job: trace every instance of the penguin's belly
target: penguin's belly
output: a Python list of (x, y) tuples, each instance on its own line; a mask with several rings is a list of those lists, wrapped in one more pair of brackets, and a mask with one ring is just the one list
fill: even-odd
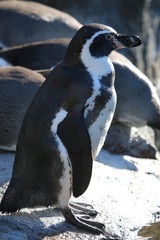
[[(114, 89), (111, 97), (105, 104), (104, 108), (100, 110), (98, 115), (96, 119), (94, 121), (88, 128), (89, 133), (90, 135), (92, 147), (93, 155), (93, 159), (95, 159), (98, 154), (103, 146), (106, 136), (112, 121), (115, 110), (116, 102), (116, 94)], [(95, 109), (94, 107), (93, 112)]]

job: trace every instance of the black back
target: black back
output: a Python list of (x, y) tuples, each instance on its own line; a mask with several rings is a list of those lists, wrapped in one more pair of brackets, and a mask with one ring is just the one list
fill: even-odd
[(59, 181), (62, 174), (63, 165), (60, 158), (55, 139), (51, 130), (52, 121), (60, 108), (64, 108), (68, 113), (67, 118), (58, 126), (58, 134), (63, 143), (68, 150), (73, 169), (73, 195), (77, 197), (85, 191), (90, 181), (92, 169), (92, 163), (91, 144), (87, 128), (85, 125), (83, 116), (85, 101), (91, 93), (90, 78), (83, 66), (71, 67), (62, 63), (53, 70), (48, 78), (41, 87), (32, 102), (24, 118), (19, 136), (12, 177), (10, 184), (2, 200), (0, 208), (1, 211), (11, 212), (24, 207), (31, 207), (39, 205), (47, 206), (56, 203), (58, 194), (60, 190)]

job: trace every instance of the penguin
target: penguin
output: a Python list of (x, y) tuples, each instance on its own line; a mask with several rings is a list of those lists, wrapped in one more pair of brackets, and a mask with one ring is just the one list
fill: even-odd
[[(18, 139), (11, 181), (2, 199), (0, 206), (0, 211), (10, 213), (26, 207), (47, 206), (51, 205), (59, 208), (67, 221), (77, 226), (96, 233), (104, 233), (104, 224), (86, 219), (77, 215), (75, 211), (75, 205), (70, 200), (72, 195), (77, 198), (85, 192), (91, 180), (93, 161), (95, 159), (102, 147), (114, 114), (116, 103), (116, 93), (114, 87), (114, 68), (112, 63), (108, 56), (112, 50), (124, 47), (135, 47), (141, 44), (140, 38), (135, 36), (119, 34), (111, 27), (99, 24), (90, 24), (82, 26), (72, 39), (68, 47), (63, 61), (55, 67), (40, 88), (34, 97), (24, 117)], [(78, 209), (83, 205), (78, 204)]]
[(21, 67), (2, 67), (0, 70), (0, 134), (0, 149), (10, 151), (15, 151), (19, 132), (22, 122), (22, 120), (29, 105), (33, 97), (36, 93), (42, 83), (44, 82), (45, 78), (40, 74), (25, 68)]
[(67, 37), (72, 37), (76, 32), (82, 25), (82, 24), (69, 14), (37, 2), (27, 1), (13, 1), (0, 1), (0, 42), (2, 47), (7, 47), (14, 46), (31, 42), (44, 40), (52, 38)]

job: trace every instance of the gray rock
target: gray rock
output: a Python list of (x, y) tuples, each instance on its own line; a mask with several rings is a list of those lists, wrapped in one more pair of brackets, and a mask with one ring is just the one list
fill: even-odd
[(117, 94), (117, 104), (115, 113), (114, 117), (114, 121), (130, 125), (131, 126), (136, 126), (136, 127), (148, 125), (152, 127), (160, 129), (160, 99), (152, 83), (148, 77), (144, 74), (130, 61), (125, 57), (121, 54), (113, 52), (110, 57), (114, 64), (116, 76), (115, 79), (115, 87)]
[(80, 27), (81, 25), (76, 19), (64, 12), (51, 8), (39, 3), (28, 1), (0, 1), (0, 45), (3, 47), (8, 46), (12, 46), (31, 42), (41, 40), (52, 38), (65, 37), (72, 37), (75, 33)]
[(0, 134), (0, 148), (15, 151), (15, 149), (19, 132), (24, 115), (33, 97), (43, 82), (44, 78), (41, 74), (22, 67), (4, 67), (0, 69)]
[(127, 155), (134, 156), (132, 157), (147, 158), (156, 159), (157, 157), (157, 148), (155, 145), (155, 140), (154, 142), (155, 136), (154, 131), (150, 128), (146, 126), (147, 127), (138, 128), (132, 127), (125, 125), (123, 125), (119, 123), (120, 124), (112, 124), (110, 128), (106, 139), (103, 148), (113, 153)]

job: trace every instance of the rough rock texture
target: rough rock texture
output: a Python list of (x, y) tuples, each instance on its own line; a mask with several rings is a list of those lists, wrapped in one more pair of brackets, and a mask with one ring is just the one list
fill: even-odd
[(124, 125), (120, 124), (112, 124), (110, 128), (104, 145), (103, 148), (108, 150), (113, 153), (129, 155), (134, 157), (147, 158), (156, 159), (157, 157), (157, 149), (154, 142), (155, 136), (154, 132), (151, 128), (147, 127), (137, 128)]
[[(127, 156), (119, 155), (112, 155), (103, 150), (98, 157), (96, 162), (94, 162), (93, 175), (90, 185), (84, 195), (76, 201), (85, 201), (92, 204), (99, 212), (97, 219), (105, 223), (106, 227), (107, 239), (122, 240), (133, 240), (138, 239), (137, 234), (138, 231), (142, 226), (154, 221), (152, 213), (159, 210), (160, 196), (159, 191), (154, 190), (160, 188), (160, 162), (155, 160), (147, 159), (138, 159)], [(47, 240), (62, 239), (86, 239), (97, 240), (102, 238), (102, 236), (97, 236), (81, 230), (65, 222), (63, 217), (59, 211), (50, 207), (48, 208), (24, 209), (17, 213), (6, 215), (0, 214), (0, 240), (38, 240), (43, 239)], [(11, 176), (11, 171), (13, 163), (14, 154), (2, 153), (0, 155), (0, 200), (5, 190), (8, 182)]]

